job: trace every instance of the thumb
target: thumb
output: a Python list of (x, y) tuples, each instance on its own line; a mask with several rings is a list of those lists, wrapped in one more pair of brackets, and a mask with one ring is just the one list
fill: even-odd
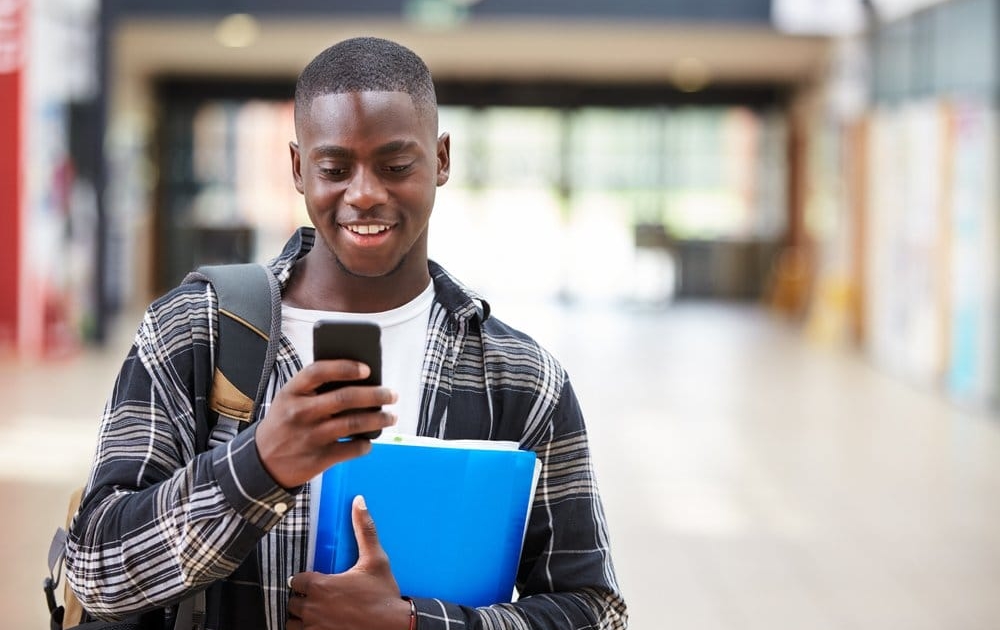
[(374, 561), (385, 559), (385, 553), (379, 541), (375, 524), (370, 512), (367, 507), (363, 496), (359, 495), (354, 498), (352, 505), (352, 522), (359, 552), (358, 565), (365, 566), (370, 564)]

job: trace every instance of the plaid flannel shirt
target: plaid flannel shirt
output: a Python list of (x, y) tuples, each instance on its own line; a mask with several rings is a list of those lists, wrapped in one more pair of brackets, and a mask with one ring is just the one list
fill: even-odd
[[(67, 579), (86, 609), (100, 618), (113, 619), (174, 603), (211, 584), (208, 629), (275, 630), (285, 627), (288, 576), (305, 569), (309, 520), (309, 485), (289, 491), (277, 485), (262, 467), (255, 444), (254, 424), (237, 425), (223, 417), (214, 425), (207, 452), (196, 453), (197, 426), (209, 421), (207, 401), (218, 337), (215, 294), (207, 284), (184, 284), (154, 302), (147, 310), (103, 414), (96, 453), (82, 506), (72, 523), (67, 548)], [(489, 315), (489, 306), (431, 261), (430, 268), (436, 292), (428, 327), (418, 434), (450, 439), (512, 440), (536, 452), (543, 464), (516, 580), (519, 601), (474, 609), (435, 599), (415, 599), (419, 629), (626, 629), (627, 615), (611, 561), (606, 523), (592, 469), (583, 418), (565, 371), (531, 339)], [(267, 393), (255, 419), (263, 418), (275, 393), (301, 368), (301, 362), (288, 340), (282, 336)], [(284, 288), (296, 260), (313, 247), (315, 231), (302, 227), (269, 266)]]

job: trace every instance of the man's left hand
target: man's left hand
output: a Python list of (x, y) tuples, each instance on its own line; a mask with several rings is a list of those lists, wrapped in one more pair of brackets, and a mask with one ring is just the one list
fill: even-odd
[(313, 572), (298, 573), (290, 579), (292, 594), (289, 601), (287, 630), (404, 630), (409, 627), (410, 604), (401, 598), (399, 587), (391, 571), (388, 557), (380, 544), (374, 522), (362, 496), (357, 496), (352, 505), (352, 522), (359, 549), (359, 558), (354, 567), (341, 574), (331, 575)]

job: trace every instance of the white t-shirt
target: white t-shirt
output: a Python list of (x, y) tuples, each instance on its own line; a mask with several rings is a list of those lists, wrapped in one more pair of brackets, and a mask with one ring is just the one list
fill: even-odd
[[(382, 384), (398, 393), (398, 402), (383, 408), (397, 414), (397, 424), (384, 430), (383, 435), (397, 433), (415, 436), (417, 427), (421, 392), (420, 385), (429, 316), (434, 297), (433, 282), (422, 293), (406, 304), (386, 312), (362, 314), (302, 309), (282, 304), (282, 331), (292, 344), (305, 366), (313, 361), (312, 328), (318, 320), (357, 321), (370, 321), (379, 325), (381, 330), (382, 367)], [(322, 485), (322, 474), (311, 481), (310, 530), (308, 541), (308, 568), (312, 570), (316, 536), (316, 528)]]
[(398, 402), (383, 408), (398, 415), (397, 425), (386, 429), (385, 433), (399, 433), (412, 435), (416, 433), (420, 400), (420, 377), (424, 355), (428, 320), (434, 297), (433, 285), (431, 282), (422, 293), (408, 303), (389, 311), (363, 314), (301, 309), (282, 304), (282, 330), (292, 343), (305, 366), (313, 361), (312, 334), (313, 325), (320, 320), (351, 321), (372, 321), (381, 327), (382, 367), (382, 384), (398, 393)]

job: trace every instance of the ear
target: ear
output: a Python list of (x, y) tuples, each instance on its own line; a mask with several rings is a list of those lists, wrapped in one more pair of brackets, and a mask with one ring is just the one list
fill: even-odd
[(290, 140), (289, 144), (293, 178), (296, 190), (301, 194), (304, 194), (303, 184), (303, 180), (301, 172), (301, 163), (299, 147), (296, 142)]
[(450, 174), (450, 135), (446, 132), (441, 134), (437, 141), (437, 186), (442, 186), (448, 181)]

